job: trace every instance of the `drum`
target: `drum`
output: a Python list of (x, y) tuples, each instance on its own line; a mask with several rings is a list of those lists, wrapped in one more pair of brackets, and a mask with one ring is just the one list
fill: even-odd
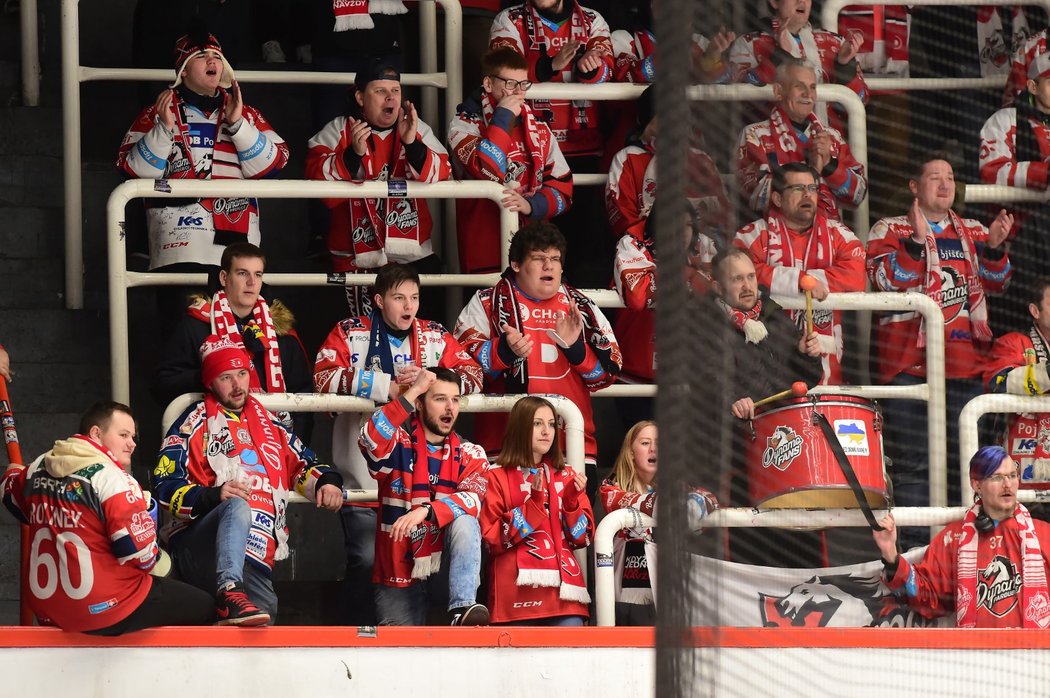
[(815, 410), (827, 419), (856, 474), (871, 508), (884, 508), (889, 500), (883, 455), (881, 415), (872, 401), (860, 397), (829, 395), (810, 395), (785, 400), (757, 409), (752, 425), (753, 439), (748, 452), (748, 489), (752, 504), (762, 508), (857, 508), (859, 504), (820, 425), (812, 418)]

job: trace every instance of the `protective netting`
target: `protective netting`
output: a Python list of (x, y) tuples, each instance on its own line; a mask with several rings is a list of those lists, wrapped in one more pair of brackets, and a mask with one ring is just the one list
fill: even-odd
[[(1038, 344), (1011, 364), (1000, 338), (1011, 331), (1027, 335), (1039, 317), (1050, 257), (1045, 243), (1045, 204), (1021, 203), (1014, 192), (988, 191), (985, 185), (1004, 184), (1039, 192), (1045, 189), (1050, 89), (1043, 108), (1041, 67), (1015, 66), (1009, 83), (1022, 93), (1005, 88), (1013, 53), (1036, 41), (1047, 20), (1041, 7), (931, 6), (845, 8), (833, 32), (861, 31), (867, 123), (857, 124), (832, 104), (824, 117), (853, 145), (852, 130), (864, 129), (868, 151), (859, 158), (866, 171), (868, 217), (858, 220), (851, 205), (841, 206), (842, 220), (860, 239), (868, 292), (878, 272), (879, 219), (907, 215), (918, 198), (950, 194), (950, 183), (938, 182), (924, 195), (931, 159), (953, 171), (955, 195), (948, 221), (972, 230), (975, 244), (956, 243), (939, 268), (884, 265), (890, 286), (914, 269), (928, 295), (944, 308), (946, 348), (945, 412), (932, 418), (946, 429), (947, 506), (969, 505), (960, 491), (959, 412), (970, 399), (984, 392), (1005, 392), (1008, 368), (1045, 361)], [(660, 204), (656, 211), (659, 270), (657, 317), (661, 492), (704, 486), (717, 494), (722, 506), (748, 507), (770, 499), (788, 507), (857, 507), (849, 489), (799, 494), (789, 466), (823, 436), (812, 412), (824, 413), (876, 508), (895, 498), (897, 506), (929, 507), (929, 470), (939, 457), (928, 452), (927, 402), (917, 399), (783, 400), (763, 409), (752, 422), (731, 417), (730, 407), (751, 373), (770, 370), (768, 363), (743, 364), (733, 330), (714, 326), (684, 282), (687, 260), (681, 252), (681, 214), (700, 186), (689, 166), (687, 145), (702, 149), (715, 161), (736, 209), (736, 220), (718, 246), (731, 246), (735, 230), (760, 217), (736, 176), (740, 133), (748, 124), (769, 118), (770, 103), (713, 97), (710, 90), (690, 102), (687, 86), (705, 82), (691, 53), (696, 33), (710, 39), (722, 29), (769, 32), (773, 23), (767, 3), (663, 0), (653, 7), (660, 73), (656, 86)], [(889, 611), (877, 588), (882, 566), (869, 529), (860, 527), (805, 531), (764, 528), (709, 529), (700, 537), (689, 534), (683, 502), (669, 496), (660, 501), (657, 696), (738, 695), (798, 690), (799, 677), (816, 668), (800, 666), (798, 654), (767, 652), (748, 675), (727, 674), (719, 650), (698, 650), (694, 628), (742, 625), (804, 627), (831, 624), (831, 607), (852, 614), (844, 624), (898, 626), (935, 624), (902, 607)], [(848, 384), (910, 386), (925, 383), (924, 323), (908, 311), (841, 312), (842, 380)], [(1022, 466), (1022, 478), (1038, 478), (1038, 416), (1006, 446)], [(982, 419), (979, 444), (1000, 440), (1008, 427), (1005, 416)], [(968, 79), (964, 81), (927, 83), (922, 90), (880, 87), (889, 78)], [(800, 378), (798, 365), (782, 360), (775, 371), (782, 386)], [(903, 548), (924, 544), (929, 529), (914, 527), (902, 531)], [(805, 476), (815, 488), (834, 475), (811, 464)], [(771, 163), (791, 150), (782, 142), (766, 148)], [(849, 192), (840, 178), (832, 186), (840, 205)], [(773, 79), (756, 68), (748, 77), (753, 84)], [(813, 4), (811, 26), (820, 28), (821, 6)], [(809, 1), (772, 3), (809, 9)], [(773, 566), (775, 570), (738, 567), (731, 563)], [(835, 469), (831, 446), (821, 456)], [(844, 78), (825, 75), (824, 81), (845, 84)], [(991, 336), (984, 336), (982, 302)], [(941, 222), (924, 208), (930, 226)], [(717, 644), (717, 631), (701, 644)], [(959, 271), (972, 263), (974, 277)], [(1002, 208), (1015, 218), (999, 217)]]

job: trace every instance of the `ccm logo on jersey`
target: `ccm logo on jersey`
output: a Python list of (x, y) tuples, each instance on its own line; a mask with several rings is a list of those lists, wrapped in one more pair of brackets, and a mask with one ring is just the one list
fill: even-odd
[(522, 602), (517, 602), (513, 603), (513, 608), (533, 608), (540, 607), (544, 601), (524, 601)]

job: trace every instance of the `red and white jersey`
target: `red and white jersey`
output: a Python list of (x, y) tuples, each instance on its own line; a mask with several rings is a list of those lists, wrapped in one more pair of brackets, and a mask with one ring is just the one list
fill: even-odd
[[(597, 449), (590, 393), (612, 383), (616, 376), (604, 369), (590, 344), (585, 342), (585, 356), (580, 364), (574, 366), (546, 331), (555, 329), (556, 318), (569, 311), (571, 302), (563, 286), (552, 298), (545, 300), (532, 299), (519, 291), (517, 295), (523, 334), (531, 338), (535, 344), (527, 362), (528, 374), (528, 393), (561, 395), (573, 401), (583, 414), (585, 425), (585, 451), (588, 459), (596, 459)], [(454, 331), (455, 337), (481, 366), (485, 376), (484, 393), (504, 393), (504, 374), (509, 367), (500, 357), (496, 347), (500, 332), (492, 323), (493, 288), (478, 290), (459, 316)], [(499, 452), (506, 423), (506, 413), (478, 413), (475, 419), (476, 441), (491, 455)], [(619, 366), (622, 362), (619, 349), (608, 321), (597, 306), (588, 300), (588, 304), (602, 331), (611, 341), (612, 360)]]
[[(840, 222), (826, 219), (820, 213), (810, 230), (800, 232), (781, 225), (771, 226), (769, 219), (759, 219), (738, 230), (732, 244), (746, 251), (754, 263), (759, 284), (769, 288), (771, 294), (788, 297), (804, 297), (799, 284), (803, 275), (813, 276), (832, 293), (849, 292), (864, 292), (866, 283), (864, 246), (852, 231)], [(822, 384), (838, 385), (843, 383), (842, 368), (843, 333), (840, 311), (813, 309), (814, 331), (829, 340), (821, 343), (833, 351), (821, 355), (823, 369)], [(806, 324), (805, 312), (786, 311), (796, 323)]]
[(54, 448), (25, 468), (10, 468), (0, 482), (0, 493), (6, 506), (29, 527), (29, 606), (44, 625), (55, 625), (69, 631), (99, 630), (121, 622), (140, 606), (153, 584), (148, 573), (156, 563), (159, 554), (155, 526), (142, 491), (136, 481), (116, 463), (109, 452), (87, 437), (79, 435), (55, 443)]
[[(379, 357), (369, 350), (374, 336), (372, 316), (349, 317), (337, 323), (319, 349), (315, 359), (314, 378), (315, 390), (320, 393), (356, 396), (386, 403), (394, 376), (383, 372)], [(421, 368), (450, 368), (460, 377), (462, 394), (480, 393), (483, 380), (481, 366), (440, 323), (416, 318), (403, 344), (401, 353), (391, 353), (392, 365), (402, 364), (408, 358)], [(372, 479), (357, 443), (358, 432), (370, 415), (344, 412), (337, 415), (333, 431), (333, 462), (350, 487), (370, 487)]]
[(1028, 76), (1028, 68), (1035, 59), (1036, 55), (1047, 52), (1048, 48), (1046, 28), (1032, 35), (1019, 46), (1012, 55), (1010, 70), (1004, 90), (1002, 100), (1002, 106), (1007, 107), (1011, 106), (1020, 92), (1026, 88)]
[[(1024, 628), (1022, 596), (1023, 574), (1020, 529), (1014, 516), (1001, 521), (990, 533), (978, 533), (976, 568), (976, 628)], [(891, 590), (904, 592), (910, 606), (926, 618), (934, 618), (955, 612), (959, 549), (963, 523), (957, 521), (950, 524), (932, 540), (920, 564), (912, 566), (904, 557), (900, 557), (896, 573), (892, 579), (884, 580)], [(1039, 542), (1044, 576), (1050, 566), (1050, 523), (1033, 518), (1032, 522)]]
[[(1048, 182), (1048, 160), (1050, 156), (1050, 126), (1040, 120), (1019, 114), (1016, 107), (1008, 107), (997, 111), (987, 120), (981, 130), (980, 161), (980, 173), (982, 181), (986, 183), (1040, 190), (1046, 190)], [(1026, 120), (1039, 151), (1038, 159), (1028, 159), (1036, 153), (1019, 154), (1016, 147), (1017, 124), (1019, 117)], [(1019, 156), (1027, 158), (1020, 160)]]
[[(943, 230), (935, 236), (941, 268), (941, 297), (945, 328), (945, 370), (947, 378), (969, 378), (981, 375), (983, 360), (972, 339), (969, 296), (971, 282), (982, 283), (986, 293), (1001, 293), (1008, 285), (1012, 272), (1008, 255), (994, 260), (983, 255), (983, 247), (988, 238), (988, 228), (975, 219), (960, 219), (964, 232), (978, 249), (978, 268), (971, 268), (964, 255), (960, 235), (948, 218)], [(925, 253), (917, 260), (906, 250), (906, 242), (914, 233), (905, 216), (880, 219), (871, 229), (867, 245), (867, 272), (874, 291), (925, 293), (926, 281)], [(918, 345), (922, 316), (913, 312), (897, 312), (881, 316), (875, 332), (880, 381), (887, 382), (901, 372), (925, 376), (925, 349)]]
[[(657, 167), (654, 144), (629, 146), (619, 151), (614, 157), (609, 170), (605, 191), (606, 208), (613, 234), (617, 237), (628, 234), (640, 240), (645, 237), (645, 227), (656, 200), (657, 189), (656, 178)], [(722, 229), (728, 223), (731, 209), (721, 178), (710, 156), (698, 149), (689, 147), (687, 165), (689, 175), (686, 196), (696, 212), (706, 233), (712, 233), (711, 229)]]
[(910, 8), (905, 6), (861, 5), (849, 5), (839, 12), (838, 31), (844, 38), (851, 31), (860, 31), (864, 40), (857, 57), (858, 65), (865, 74), (878, 74), (888, 76), (909, 77), (909, 54)]
[(739, 138), (737, 154), (737, 180), (743, 194), (747, 196), (749, 205), (754, 212), (764, 215), (769, 210), (773, 168), (782, 166), (790, 162), (808, 162), (807, 147), (810, 137), (820, 131), (826, 131), (831, 137), (832, 162), (836, 164), (832, 172), (820, 177), (818, 200), (821, 211), (830, 218), (837, 220), (841, 218), (841, 208), (854, 208), (862, 202), (867, 193), (868, 184), (864, 166), (857, 160), (840, 132), (813, 119), (809, 120), (803, 131), (788, 121), (785, 116), (783, 120), (790, 133), (776, 134), (772, 119), (750, 124), (743, 129)]
[[(490, 31), (489, 48), (509, 47), (521, 54), (529, 64), (528, 79), (534, 82), (597, 84), (611, 80), (613, 72), (613, 51), (608, 24), (597, 11), (576, 4), (567, 20), (555, 25), (539, 15), (530, 1), (501, 11), (496, 17)], [(602, 145), (598, 106), (587, 100), (529, 100), (539, 120), (548, 124), (566, 156), (595, 155), (601, 153)], [(574, 62), (561, 71), (555, 71), (548, 77), (537, 72), (537, 64), (543, 61), (550, 70), (550, 60), (571, 40), (581, 41), (587, 51), (595, 50), (602, 59), (602, 64), (592, 75), (584, 76), (576, 71)]]
[[(378, 268), (389, 262), (412, 262), (432, 254), (432, 220), (425, 200), (406, 198), (374, 199), (349, 199), (336, 198), (322, 200), (331, 209), (328, 236), (328, 246), (335, 272)], [(340, 116), (330, 122), (308, 141), (306, 177), (313, 180), (362, 182), (401, 179), (429, 183), (451, 179), (448, 153), (427, 124), (419, 120), (416, 141), (426, 147), (426, 155), (419, 170), (411, 164), (396, 129), (372, 130), (367, 149), (356, 171), (348, 171), (344, 156), (352, 147), (349, 117)]]
[[(272, 176), (287, 164), (290, 149), (257, 109), (244, 104), (242, 121), (235, 125), (224, 121), (225, 93), (220, 107), (208, 114), (184, 102), (176, 90), (170, 108), (175, 118), (175, 129), (171, 132), (162, 124), (154, 106), (144, 109), (129, 129), (119, 149), (116, 165), (127, 176), (148, 179), (258, 179)], [(229, 197), (222, 199), (192, 199), (175, 206), (166, 206), (163, 199), (145, 199), (151, 269), (176, 263), (193, 262), (218, 266), (225, 245), (239, 238), (216, 242), (216, 216), (224, 219), (218, 227), (222, 231), (232, 229), (243, 235), (243, 240), (258, 245), (260, 241), (258, 204), (254, 199)]]
[(611, 41), (613, 49), (614, 61), (613, 80), (617, 82), (646, 83), (651, 83), (655, 81), (655, 37), (651, 31), (643, 29), (632, 32), (621, 30), (611, 31)]

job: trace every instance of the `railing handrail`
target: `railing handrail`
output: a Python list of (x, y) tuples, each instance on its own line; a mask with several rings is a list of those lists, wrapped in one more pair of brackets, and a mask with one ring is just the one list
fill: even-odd
[[(973, 492), (969, 481), (968, 468), (964, 466), (979, 448), (979, 438), (978, 421), (983, 415), (997, 413), (1013, 414), (1026, 413), (1050, 413), (1050, 399), (1043, 396), (1027, 396), (997, 393), (986, 393), (972, 398), (961, 410), (958, 424), (959, 430), (961, 502), (973, 502)], [(1030, 490), (1018, 490), (1018, 499), (1022, 501), (1037, 501), (1044, 499), (1034, 495)]]
[[(390, 192), (387, 182), (366, 182), (358, 184), (345, 182), (278, 180), (167, 180), (163, 192), (156, 188), (157, 180), (133, 179), (120, 184), (111, 192), (107, 204), (106, 230), (110, 319), (111, 370), (112, 392), (115, 400), (126, 403), (130, 400), (127, 291), (131, 274), (126, 267), (125, 219), (127, 203), (135, 198), (174, 198), (208, 196), (237, 196), (299, 198), (386, 198), (392, 196), (403, 196), (415, 198), (484, 198), (499, 203), (505, 191), (501, 185), (488, 181), (446, 182), (430, 183), (408, 182), (405, 193)], [(499, 205), (501, 233), (501, 261), (506, 266), (510, 231), (518, 228), (517, 214)]]

